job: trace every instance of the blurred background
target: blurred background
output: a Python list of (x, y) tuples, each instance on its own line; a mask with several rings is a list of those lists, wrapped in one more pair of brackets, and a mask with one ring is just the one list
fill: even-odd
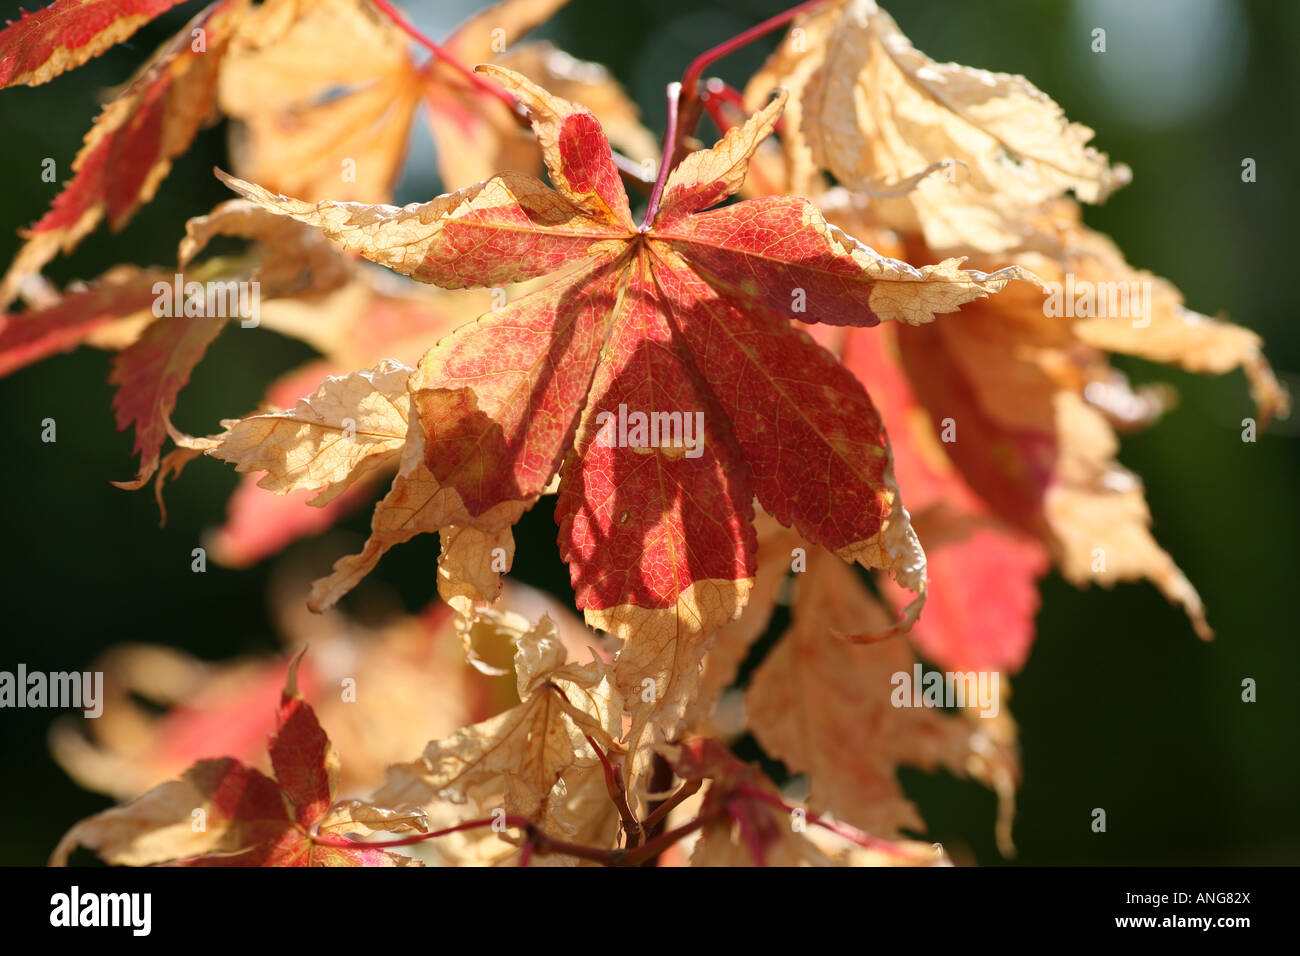
[[(1022, 730), (1024, 776), (1015, 830), (1019, 864), (1300, 864), (1300, 699), (1290, 682), (1300, 667), (1296, 606), (1299, 465), (1297, 423), (1283, 421), (1253, 444), (1242, 444), (1240, 420), (1252, 412), (1242, 376), (1199, 378), (1135, 361), (1119, 363), (1135, 381), (1168, 381), (1179, 389), (1182, 401), (1154, 430), (1124, 439), (1121, 461), (1144, 477), (1157, 535), (1204, 597), (1218, 640), (1199, 643), (1182, 615), (1146, 583), (1080, 592), (1051, 575), (1044, 583), (1037, 644), (1010, 703)], [(1268, 356), (1293, 393), (1300, 392), (1300, 334), (1292, 279), (1300, 133), (1286, 104), (1300, 101), (1300, 4), (1256, 0), (900, 0), (885, 5), (918, 47), (934, 58), (1026, 75), (1062, 105), (1070, 118), (1099, 130), (1095, 145), (1133, 168), (1134, 181), (1086, 219), (1115, 238), (1133, 264), (1171, 279), (1196, 311), (1227, 315), (1264, 335)], [(151, 491), (123, 492), (108, 483), (134, 475), (130, 436), (114, 431), (106, 353), (84, 348), (0, 379), (7, 465), (0, 473), (4, 528), (0, 669), (82, 670), (109, 646), (132, 640), (169, 644), (210, 660), (279, 649), (267, 606), (275, 559), (245, 569), (190, 572), (190, 553), (222, 519), (237, 475), (219, 461), (199, 460), (168, 490), (168, 523), (162, 530)], [(782, 0), (575, 0), (538, 33), (577, 57), (602, 62), (623, 82), (657, 135), (663, 124), (663, 89), (696, 54), (785, 8)], [(106, 88), (117, 84), (200, 7), (191, 1), (92, 62), (41, 87), (0, 93), (0, 259), (7, 263), (19, 245), (15, 230), (40, 218), (59, 187), (40, 180), (42, 158), (55, 157), (62, 180)], [(69, 824), (111, 802), (76, 786), (50, 759), (45, 734), (57, 711), (12, 710), (0, 714), (0, 864), (41, 864)], [(171, 265), (185, 220), (230, 197), (209, 171), (225, 162), (225, 129), (206, 130), (129, 227), (115, 236), (102, 227), (45, 271), (55, 282), (94, 277), (116, 262)], [(219, 418), (255, 407), (270, 379), (311, 356), (306, 345), (268, 333), (220, 337), (182, 396), (174, 421), (195, 435), (212, 432)], [(904, 770), (902, 779), (937, 839), (960, 861), (1001, 864), (993, 839), (994, 797), (972, 782)], [(517, 533), (516, 578), (570, 601), (548, 499), (526, 516)], [(372, 577), (413, 612), (431, 599), (438, 541), (428, 534), (390, 552)], [(422, 201), (440, 192), (427, 128), (417, 127), (398, 202)], [(408, 0), (403, 5), (426, 34), (439, 39), (482, 4), (469, 0)], [(739, 88), (775, 43), (775, 35), (722, 61), (711, 71)], [(368, 508), (340, 526), (356, 541), (333, 539), (325, 551), (339, 555), (365, 536)], [(58, 443), (40, 442), (40, 421), (57, 419)], [(1258, 682), (1258, 703), (1241, 703), (1241, 681)], [(1089, 829), (1094, 807), (1107, 811), (1107, 833)], [(1246, 157), (1257, 161), (1257, 183), (1240, 181)], [(1106, 29), (1106, 53), (1090, 51), (1096, 27)]]

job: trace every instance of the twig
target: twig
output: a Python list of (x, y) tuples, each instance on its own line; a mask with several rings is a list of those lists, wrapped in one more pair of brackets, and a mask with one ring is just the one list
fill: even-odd
[(647, 861), (653, 859), (684, 837), (713, 822), (719, 814), (720, 810), (707, 813), (687, 823), (650, 840), (635, 850), (624, 852), (618, 865), (629, 866), (638, 866)]
[(703, 781), (697, 780), (685, 782), (678, 791), (662, 803), (642, 821), (642, 826), (648, 831), (658, 826), (667, 816), (674, 809), (691, 796), (700, 790)]
[(628, 841), (628, 848), (634, 848), (640, 844), (644, 833), (641, 822), (636, 819), (627, 802), (626, 791), (621, 775), (616, 772), (602, 749), (590, 735), (583, 735), (596, 753), (602, 765), (607, 791), (619, 813)]
[(514, 828), (529, 829), (533, 826), (528, 819), (518, 815), (504, 815), (477, 819), (439, 830), (399, 839), (380, 842), (371, 842), (339, 838), (317, 833), (310, 834), (312, 842), (322, 845), (343, 848), (372, 847), (382, 849), (388, 847), (409, 845), (454, 833), (493, 825), (499, 820), (506, 826)]

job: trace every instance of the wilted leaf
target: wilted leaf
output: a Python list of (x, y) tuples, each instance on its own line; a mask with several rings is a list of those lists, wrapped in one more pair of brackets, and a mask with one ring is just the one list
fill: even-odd
[(222, 111), (232, 118), (231, 150), (236, 168), (245, 176), (299, 196), (374, 201), (388, 198), (400, 172), (424, 79), (407, 52), (409, 38), (366, 0), (268, 0), (245, 21), (234, 41), (220, 76), (219, 101)]
[[(309, 642), (312, 653), (300, 664), (298, 679), (303, 694), (319, 701), (315, 711), (334, 744), (346, 757), (340, 787), (345, 796), (369, 792), (382, 782), (388, 765), (408, 758), (434, 735), (443, 736), (518, 703), (513, 681), (489, 680), (465, 667), (461, 639), (448, 606), (436, 602), (417, 616), (399, 615), (372, 626), (335, 611), (314, 615), (301, 604), (302, 582), (313, 570), (303, 566), (284, 576), (271, 596), (280, 641), (287, 648)], [(275, 711), (283, 683), (283, 660), (277, 657), (246, 657), (206, 663), (182, 652), (157, 645), (129, 644), (112, 648), (91, 666), (104, 674), (102, 715), (96, 720), (62, 717), (51, 728), (50, 745), (55, 761), (81, 786), (126, 801), (179, 774), (206, 754), (221, 753), (270, 772), (266, 749), (266, 715)], [(522, 585), (505, 583), (500, 604), (535, 616), (552, 615), (561, 639), (573, 654), (584, 653), (592, 637), (569, 608)], [(510, 659), (509, 639), (525, 622), (515, 613), (482, 612), (502, 625), (489, 633), (486, 620), (475, 627), (476, 644), (491, 660)], [(279, 500), (276, 496), (257, 490), (262, 500)]]
[[(304, 340), (330, 359), (311, 362), (283, 376), (270, 386), (263, 405), (289, 409), (328, 375), (346, 375), (351, 369), (368, 366), (388, 357), (413, 365), (431, 342), (482, 312), (491, 299), (487, 293), (452, 293), (428, 287), (387, 291), (376, 279), (393, 277), (367, 266), (338, 290), (296, 299), (279, 299), (263, 304), (261, 327)], [(223, 564), (242, 567), (275, 553), (298, 537), (317, 534), (377, 496), (387, 480), (386, 467), (379, 467), (358, 478), (346, 492), (322, 505), (309, 505), (310, 491), (271, 496), (257, 486), (257, 477), (246, 475), (229, 502), (227, 522), (216, 532), (208, 555)], [(272, 217), (281, 223), (292, 222), (282, 217)], [(395, 469), (398, 455), (389, 464)]]
[(286, 228), (284, 217), (268, 216), (262, 207), (240, 200), (232, 200), (218, 205), (206, 215), (194, 217), (187, 221), (185, 235), (178, 247), (178, 269), (185, 270), (216, 236), (251, 240), (250, 256), (255, 264), (249, 272), (248, 281), (258, 282), (260, 295), (269, 298), (325, 293), (343, 286), (353, 275), (351, 264), (335, 247), (321, 239), (319, 233), (305, 228)]
[[(966, 410), (950, 407), (938, 431), (914, 393), (900, 362), (894, 328), (880, 328), (869, 334), (852, 331), (843, 345), (843, 361), (872, 393), (889, 434), (899, 485), (907, 489), (907, 502), (919, 537), (926, 543), (928, 583), (926, 612), (907, 636), (926, 658), (948, 671), (1003, 670), (1018, 672), (1027, 658), (1034, 638), (1034, 621), (1038, 608), (1037, 582), (1047, 569), (1047, 551), (1036, 539), (1001, 522), (970, 488), (945, 451), (954, 440), (970, 440)], [(889, 596), (905, 599), (901, 591)]]
[(168, 434), (168, 423), (179, 393), (211, 343), (225, 326), (227, 318), (203, 316), (191, 317), (178, 316), (159, 319), (149, 326), (137, 341), (115, 357), (110, 382), (117, 387), (113, 404), (118, 430), (135, 427), (134, 453), (141, 456), (136, 479), (117, 483), (120, 487), (131, 489), (142, 487), (158, 469), (161, 448)]
[[(566, 653), (549, 618), (544, 617), (533, 629), (516, 637), (515, 665), (520, 704), (508, 711), (429, 744), (419, 760), (390, 768), (388, 781), (375, 795), (376, 802), (391, 807), (423, 807), (440, 800), (484, 805), (483, 797), (504, 792), (504, 811), (540, 822), (550, 804), (549, 797), (563, 779), (571, 779), (574, 771), (598, 765), (589, 737), (607, 751), (618, 749), (614, 739), (621, 730), (622, 699), (611, 683), (604, 664), (598, 660), (586, 665), (566, 664)], [(562, 788), (556, 796), (562, 799), (568, 789)]]
[(210, 455), (234, 463), (238, 472), (266, 472), (258, 486), (280, 494), (306, 489), (320, 491), (311, 503), (323, 506), (361, 478), (387, 465), (395, 465), (405, 443), (409, 402), (406, 386), (411, 370), (398, 362), (384, 361), (373, 369), (327, 378), (310, 398), (301, 399), (292, 410), (251, 415), (230, 426)]
[(994, 252), (1020, 247), (1030, 239), (1029, 220), (1038, 205), (1072, 190), (1082, 201), (1098, 202), (1130, 179), (1127, 167), (1109, 165), (1106, 156), (1087, 146), (1093, 130), (1069, 122), (1058, 105), (1022, 77), (935, 62), (918, 51), (873, 0), (851, 0), (811, 12), (749, 87), (751, 99), (782, 83), (800, 100), (800, 125), (789, 131), (794, 169), (806, 182), (811, 164), (830, 171), (843, 186), (880, 198), (875, 207), (885, 225), (924, 235), (930, 248), (942, 252), (969, 249)]
[(89, 285), (70, 287), (51, 304), (0, 317), (0, 377), (61, 352), (71, 350), (87, 342), (107, 326), (115, 325), (133, 339), (141, 326), (154, 321), (152, 307), (157, 297), (153, 287), (159, 282), (171, 284), (173, 274), (168, 270), (117, 266)]

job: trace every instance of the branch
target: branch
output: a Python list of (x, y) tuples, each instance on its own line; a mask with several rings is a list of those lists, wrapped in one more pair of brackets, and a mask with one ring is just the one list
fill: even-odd
[(661, 835), (647, 842), (637, 849), (624, 852), (618, 865), (627, 866), (637, 866), (656, 857), (682, 838), (713, 822), (719, 814), (720, 810), (708, 812), (693, 820)]
[[(494, 825), (501, 817), (493, 817), (481, 818), (439, 830), (390, 841), (372, 842), (349, 839), (345, 837), (334, 837), (314, 832), (309, 835), (312, 842), (322, 845), (340, 848), (354, 848), (360, 846), (381, 848), (409, 845), (458, 832)], [(503, 822), (505, 826), (527, 830), (532, 828), (532, 823), (525, 817), (514, 815), (505, 815)]]
[(675, 794), (664, 801), (643, 821), (642, 825), (648, 831), (659, 825), (671, 811), (691, 796), (700, 790), (703, 781), (697, 780), (685, 782)]

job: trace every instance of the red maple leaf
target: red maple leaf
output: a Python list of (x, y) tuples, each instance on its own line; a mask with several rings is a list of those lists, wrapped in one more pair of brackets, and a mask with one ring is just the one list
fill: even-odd
[[(313, 710), (298, 693), (296, 675), (301, 654), (290, 666), (268, 747), (275, 780), (231, 757), (198, 761), (177, 780), (165, 783), (128, 804), (105, 811), (74, 826), (56, 848), (52, 861), (61, 864), (78, 844), (97, 850), (108, 862), (133, 864), (163, 862), (179, 866), (389, 866), (416, 864), (413, 859), (361, 844), (347, 846), (342, 840), (316, 840), (313, 835), (335, 803), (340, 761)], [(191, 816), (202, 809), (202, 826), (191, 826)], [(191, 856), (182, 855), (197, 846), (204, 851)]]
[(57, 0), (48, 7), (31, 13), (23, 13), (18, 21), (10, 23), (0, 34), (0, 89), (22, 84), (34, 86), (44, 83), (63, 72), (79, 66), (130, 36), (139, 28), (160, 14), (179, 4), (183, 0)]
[[(150, 200), (170, 170), (172, 161), (184, 152), (212, 115), (219, 66), (238, 16), (251, 0), (220, 0), (202, 11), (149, 61), (99, 115), (72, 164), (73, 178), (54, 199), (48, 212), (22, 234), (25, 241), (0, 284), (0, 308), (13, 301), (24, 278), (38, 272), (59, 252), (68, 252), (106, 217), (112, 230), (122, 229), (142, 203)], [(82, 3), (77, 8), (114, 9), (122, 4)], [(166, 6), (171, 4), (125, 4), (129, 6)]]
[[(265, 207), (318, 227), (339, 244), (419, 280), (449, 288), (494, 287), (566, 270), (549, 285), (455, 331), (427, 354), (409, 384), (428, 468), (418, 505), (395, 483), (391, 505), (403, 507), (403, 533), (469, 524), (488, 532), (506, 529), (559, 477), (559, 543), (588, 621), (638, 643), (624, 652), (622, 679), (654, 677), (657, 702), (675, 708), (691, 688), (663, 686), (669, 675), (692, 672), (713, 631), (743, 608), (754, 570), (753, 500), (804, 537), (849, 560), (887, 569), (913, 591), (923, 589), (924, 561), (891, 477), (889, 448), (879, 416), (858, 379), (790, 320), (868, 327), (882, 321), (927, 322), (1022, 275), (1017, 269), (987, 274), (960, 270), (958, 259), (919, 269), (878, 255), (827, 223), (812, 203), (798, 197), (768, 197), (710, 209), (740, 189), (753, 150), (773, 129), (785, 99), (780, 97), (712, 148), (688, 155), (673, 171), (642, 226), (635, 223), (605, 135), (592, 113), (490, 64), (478, 68), (514, 93), (528, 109), (554, 188), (516, 172), (404, 209), (288, 199), (221, 174), (232, 188)], [(354, 583), (356, 561), (341, 571)]]

